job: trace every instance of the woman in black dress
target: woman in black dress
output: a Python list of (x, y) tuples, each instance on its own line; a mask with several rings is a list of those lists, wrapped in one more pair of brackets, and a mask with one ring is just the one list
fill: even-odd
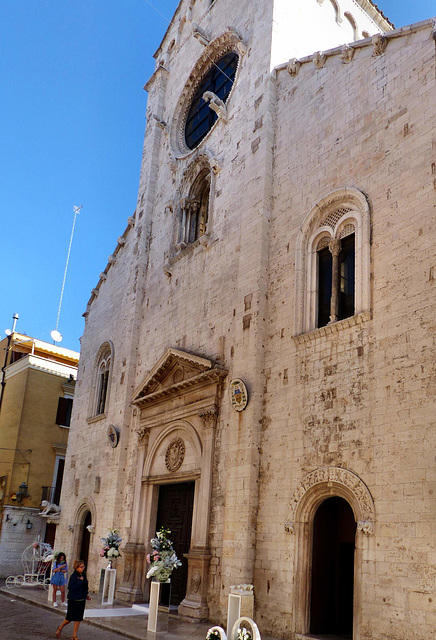
[(83, 619), (86, 601), (91, 599), (88, 593), (88, 581), (84, 572), (85, 568), (85, 564), (82, 560), (74, 561), (74, 570), (70, 577), (68, 585), (68, 606), (65, 620), (61, 624), (56, 631), (56, 637), (60, 638), (63, 627), (73, 621), (74, 624), (72, 640), (79, 640), (77, 636), (80, 623)]

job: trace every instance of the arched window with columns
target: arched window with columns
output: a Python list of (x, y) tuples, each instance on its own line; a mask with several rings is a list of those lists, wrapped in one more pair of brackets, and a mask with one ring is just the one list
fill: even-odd
[(297, 241), (296, 260), (296, 295), (294, 333), (298, 335), (336, 322), (370, 310), (370, 213), (368, 203), (363, 193), (355, 189), (348, 188), (335, 191), (316, 203), (307, 216), (300, 230)]
[(182, 199), (181, 204), (181, 219), (179, 241), (180, 248), (194, 242), (206, 233), (207, 229), (209, 214), (211, 172), (209, 168), (204, 168), (199, 173), (193, 183), (187, 198)]

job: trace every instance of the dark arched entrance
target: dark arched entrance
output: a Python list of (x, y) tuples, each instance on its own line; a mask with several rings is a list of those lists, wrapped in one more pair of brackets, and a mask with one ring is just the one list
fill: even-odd
[[(182, 564), (171, 576), (171, 605), (179, 605), (186, 595), (188, 572), (188, 562), (185, 554), (189, 553), (191, 537), (193, 505), (195, 486), (193, 482), (164, 485), (159, 486), (159, 497), (156, 527), (157, 531), (163, 526), (171, 531), (170, 539), (172, 540), (174, 549)], [(162, 587), (162, 603), (166, 604), (169, 598), (169, 590), (166, 585)]]
[(87, 570), (88, 560), (89, 555), (90, 533), (87, 527), (92, 524), (92, 519), (91, 514), (88, 510), (85, 515), (83, 524), (82, 539), (80, 549), (79, 559), (83, 560), (86, 566), (85, 571)]
[(356, 524), (353, 512), (347, 501), (339, 497), (333, 497), (325, 500), (318, 508), (315, 515), (313, 526), (312, 576), (311, 589), (310, 624), (310, 633), (320, 636), (334, 635), (345, 638), (352, 638), (353, 630), (353, 596), (354, 574), (354, 559)]

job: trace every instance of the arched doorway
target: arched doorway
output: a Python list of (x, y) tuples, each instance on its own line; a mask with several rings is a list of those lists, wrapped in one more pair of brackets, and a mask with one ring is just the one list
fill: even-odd
[(318, 637), (334, 635), (343, 638), (352, 638), (353, 632), (353, 614), (354, 562), (356, 523), (352, 508), (345, 499), (336, 496), (325, 499), (318, 507), (315, 514), (313, 524), (312, 568), (310, 608), (310, 632)]
[(86, 566), (86, 571), (87, 569), (89, 553), (90, 537), (90, 533), (87, 527), (92, 524), (92, 518), (91, 514), (88, 510), (84, 516), (83, 524), (82, 537), (80, 548), (79, 559), (83, 560)]

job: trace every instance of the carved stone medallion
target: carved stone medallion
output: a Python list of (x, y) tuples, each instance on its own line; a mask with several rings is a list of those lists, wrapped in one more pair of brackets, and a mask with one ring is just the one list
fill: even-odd
[(165, 462), (167, 469), (171, 472), (175, 472), (180, 468), (183, 463), (185, 455), (185, 446), (184, 441), (180, 438), (175, 438), (169, 445), (166, 451), (165, 458)]

